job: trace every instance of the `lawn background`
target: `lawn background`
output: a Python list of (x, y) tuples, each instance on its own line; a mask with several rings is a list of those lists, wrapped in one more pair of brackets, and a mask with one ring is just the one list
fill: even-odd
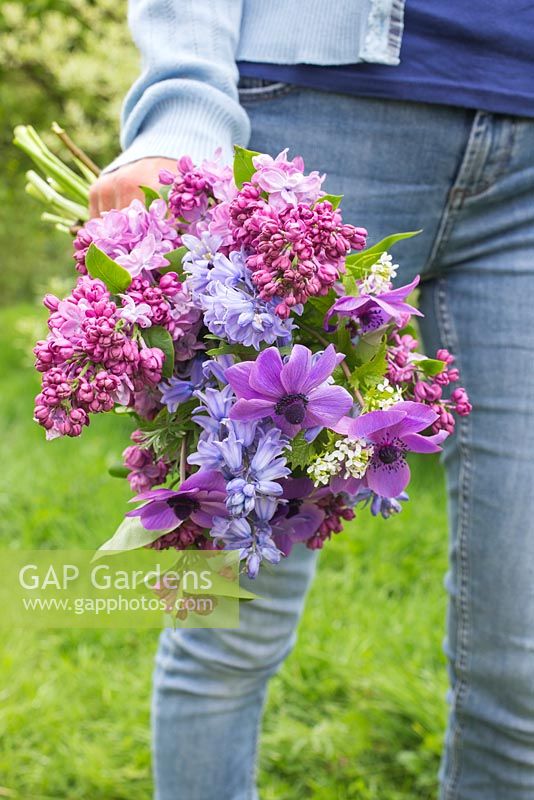
[[(398, 517), (383, 523), (364, 512), (325, 548), (306, 610), (297, 647), (271, 685), (262, 743), (260, 782), (262, 800), (406, 800), (434, 798), (445, 715), (445, 669), (441, 648), (445, 611), (446, 526), (443, 475), (438, 461), (428, 457), (413, 463), (412, 500)], [(109, 477), (106, 468), (120, 456), (130, 432), (129, 421), (110, 416), (96, 419), (80, 440), (47, 442), (30, 417), (39, 379), (32, 369), (31, 346), (44, 333), (45, 314), (35, 301), (45, 290), (68, 291), (72, 277), (68, 239), (39, 223), (39, 208), (23, 193), (24, 171), (29, 165), (10, 143), (10, 130), (18, 122), (30, 122), (42, 132), (56, 118), (103, 165), (117, 149), (117, 119), (121, 96), (137, 70), (137, 58), (125, 26), (124, 0), (0, 0), (0, 155), (2, 159), (0, 234), (0, 418), (4, 426), (0, 443), (0, 546), (12, 548), (92, 547), (103, 541), (120, 521), (130, 494), (125, 482)], [(0, 629), (0, 796), (32, 800), (148, 800), (151, 795), (149, 740), (150, 681), (157, 631), (7, 631)]]

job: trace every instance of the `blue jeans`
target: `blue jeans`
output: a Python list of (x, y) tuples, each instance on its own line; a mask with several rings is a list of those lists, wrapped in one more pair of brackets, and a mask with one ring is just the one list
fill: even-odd
[[(252, 118), (252, 148), (274, 154), (286, 146), (303, 155), (308, 168), (328, 172), (327, 191), (344, 195), (344, 219), (368, 227), (371, 243), (392, 232), (424, 228), (423, 234), (398, 246), (401, 283), (407, 283), (417, 271), (422, 274), (421, 300), (425, 346), (430, 353), (443, 346), (456, 353), (463, 381), (475, 406), (472, 416), (460, 419), (456, 435), (447, 444), (444, 457), (449, 491), (450, 563), (446, 584), (449, 595), (448, 627), (445, 647), (450, 671), (450, 714), (440, 778), (442, 800), (532, 800), (534, 796), (534, 523), (531, 511), (534, 487), (534, 121), (448, 107), (356, 98), (279, 85), (242, 92), (242, 101)], [(240, 630), (164, 631), (155, 672), (154, 728), (157, 800), (250, 800), (257, 797), (254, 786), (255, 751), (266, 685), (290, 650), (315, 564), (314, 555), (300, 544), (283, 564), (259, 578), (254, 588), (265, 598), (242, 607)]]

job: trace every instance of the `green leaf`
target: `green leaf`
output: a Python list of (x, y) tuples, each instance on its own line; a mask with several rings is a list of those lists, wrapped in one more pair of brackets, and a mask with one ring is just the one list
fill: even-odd
[(173, 339), (168, 331), (161, 326), (153, 326), (142, 331), (142, 336), (147, 346), (158, 348), (163, 351), (165, 358), (162, 371), (162, 376), (169, 379), (173, 373), (175, 352)]
[(381, 254), (390, 250), (393, 245), (397, 242), (414, 236), (420, 234), (422, 230), (399, 233), (390, 235), (369, 248), (357, 253), (350, 255), (346, 258), (345, 265), (349, 273), (357, 277), (365, 277), (366, 271), (371, 266), (380, 258)]
[(183, 276), (182, 262), (185, 255), (187, 254), (188, 250), (184, 245), (178, 248), (164, 254), (163, 255), (169, 262), (169, 266), (161, 268), (159, 268), (159, 272), (164, 273), (174, 271)]
[(155, 190), (151, 187), (144, 185), (140, 185), (139, 187), (143, 193), (145, 198), (145, 205), (147, 209), (148, 209), (153, 201), (157, 199), (162, 199), (158, 191)]
[(102, 280), (112, 294), (119, 294), (125, 291), (131, 283), (132, 279), (130, 273), (101, 250), (93, 243), (91, 243), (87, 252), (85, 261), (88, 272), (93, 278)]
[(249, 181), (256, 170), (252, 162), (253, 157), (260, 155), (260, 152), (248, 150), (237, 145), (234, 145), (234, 159), (233, 168), (234, 180), (237, 187), (241, 188), (244, 183)]
[(316, 204), (321, 203), (326, 201), (330, 202), (333, 208), (337, 209), (343, 199), (343, 195), (325, 194), (316, 201)]
[(129, 475), (130, 471), (125, 465), (120, 462), (116, 462), (109, 467), (108, 471), (111, 476), (121, 478), (125, 478)]
[(374, 352), (372, 356), (366, 360), (352, 372), (350, 384), (355, 388), (369, 388), (374, 386), (382, 380), (386, 372), (387, 366), (386, 358), (387, 346), (386, 341), (382, 341), (379, 346), (374, 348)]
[(239, 344), (233, 344), (222, 342), (220, 342), (220, 345), (207, 351), (207, 353), (211, 358), (222, 355), (237, 355), (241, 361), (254, 360), (258, 357), (258, 352), (255, 348)]
[(100, 547), (92, 560), (95, 560), (104, 556), (110, 551), (119, 551), (123, 552), (140, 548), (152, 543), (167, 531), (150, 531), (145, 529), (142, 525), (138, 517), (126, 517), (119, 526), (113, 536)]
[(416, 362), (417, 368), (421, 370), (428, 376), (434, 376), (440, 373), (445, 369), (446, 365), (444, 361), (436, 359), (425, 358), (420, 361)]
[(302, 432), (300, 432), (292, 441), (290, 446), (287, 451), (287, 462), (289, 467), (293, 470), (300, 468), (304, 468), (310, 463), (316, 452), (314, 444), (306, 441)]

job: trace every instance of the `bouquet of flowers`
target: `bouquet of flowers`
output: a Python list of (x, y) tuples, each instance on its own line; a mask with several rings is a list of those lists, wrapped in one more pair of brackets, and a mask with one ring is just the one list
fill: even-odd
[(472, 410), (464, 388), (446, 388), (460, 379), (451, 354), (442, 349), (431, 359), (421, 353), (411, 318), (421, 314), (408, 300), (419, 280), (393, 289), (397, 266), (387, 251), (395, 242), (414, 233), (396, 234), (366, 249), (366, 230), (343, 221), (339, 197), (323, 192), (324, 175), (305, 171), (303, 160), (284, 151), (275, 157), (236, 147), (233, 169), (216, 158), (196, 166), (187, 156), (178, 160), (175, 172), (160, 173), (161, 192), (142, 186), (146, 199), (87, 221), (87, 192), (95, 169), (64, 135), (79, 168), (79, 175), (53, 156), (31, 129), (19, 128), (15, 138), (50, 178), (48, 182), (29, 172), (30, 190), (53, 208), (46, 217), (63, 229), (74, 231), (75, 286), (67, 298), (46, 295), (49, 334), (35, 346), (36, 366), (43, 378), (35, 406), (35, 419), (46, 431), (47, 438), (80, 436), (94, 414), (113, 411), (130, 415), (135, 425), (121, 471), (131, 484), (136, 505), (103, 549), (124, 550), (140, 547), (238, 550), (248, 576), (255, 577), (263, 563), (277, 564), (298, 541), (313, 549), (321, 548), (362, 505), (385, 518), (400, 511), (410, 477), (408, 452), (433, 453), (454, 429), (454, 414), (467, 415)]

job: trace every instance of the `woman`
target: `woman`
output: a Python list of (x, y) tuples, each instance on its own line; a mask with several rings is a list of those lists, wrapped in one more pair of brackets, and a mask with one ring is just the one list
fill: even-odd
[[(451, 683), (449, 723), (440, 778), (442, 800), (531, 800), (534, 793), (534, 527), (529, 511), (534, 488), (534, 372), (530, 367), (534, 345), (531, 298), (534, 291), (534, 60), (530, 32), (534, 26), (534, 4), (525, 2), (408, 0), (405, 10), (403, 0), (339, 0), (332, 4), (311, 0), (180, 0), (130, 0), (130, 25), (144, 59), (144, 71), (127, 96), (123, 116), (123, 152), (94, 186), (91, 197), (92, 214), (129, 203), (141, 183), (156, 186), (158, 172), (184, 153), (199, 161), (220, 146), (228, 159), (234, 142), (274, 155), (286, 146), (303, 155), (308, 167), (329, 173), (329, 192), (343, 194), (346, 219), (369, 228), (371, 243), (390, 231), (424, 229), (424, 233), (405, 244), (403, 284), (420, 271), (424, 337), (428, 352), (444, 346), (455, 353), (475, 411), (461, 422), (445, 453), (450, 505), (450, 568), (446, 582), (450, 598), (446, 644)], [(254, 768), (257, 733), (267, 682), (290, 650), (315, 562), (313, 552), (298, 546), (286, 563), (254, 584), (263, 599), (243, 607), (240, 630), (165, 631), (157, 660), (154, 713), (157, 800), (248, 800), (255, 797)]]

